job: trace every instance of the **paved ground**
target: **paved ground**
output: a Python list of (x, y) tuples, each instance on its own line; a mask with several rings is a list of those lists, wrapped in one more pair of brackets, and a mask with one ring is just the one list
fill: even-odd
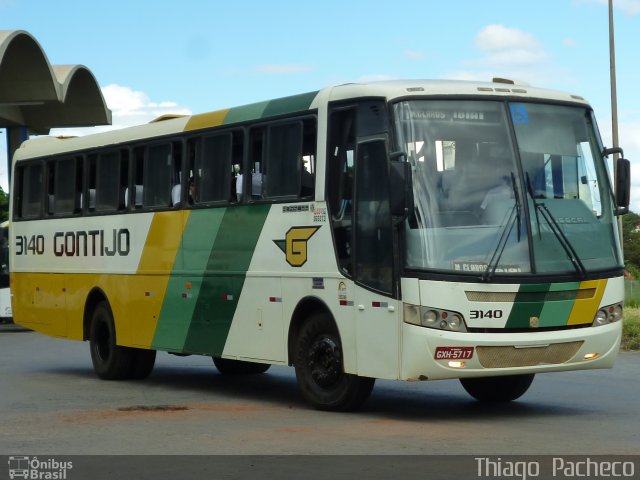
[(487, 406), (471, 400), (457, 381), (411, 383), (379, 381), (363, 412), (345, 414), (311, 411), (298, 395), (293, 369), (273, 366), (266, 374), (238, 379), (218, 374), (208, 357), (178, 357), (159, 353), (156, 369), (146, 381), (106, 382), (93, 376), (87, 343), (58, 340), (30, 332), (1, 329), (0, 336), (0, 454), (12, 455), (45, 454), (330, 454), (637, 454), (640, 450), (639, 383), (640, 353), (622, 353), (614, 370), (558, 373), (538, 376), (529, 392), (519, 401), (505, 406)]

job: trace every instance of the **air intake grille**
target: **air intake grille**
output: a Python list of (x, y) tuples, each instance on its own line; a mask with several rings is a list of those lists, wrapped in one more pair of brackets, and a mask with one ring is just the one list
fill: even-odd
[(538, 347), (521, 347), (517, 348), (513, 346), (480, 346), (476, 347), (478, 358), (482, 366), (486, 368), (504, 368), (559, 364), (567, 362), (575, 355), (582, 345), (583, 341), (577, 341)]
[(596, 288), (587, 288), (579, 290), (553, 291), (547, 292), (498, 292), (466, 291), (467, 300), (477, 302), (500, 302), (511, 303), (516, 301), (521, 302), (534, 302), (559, 301), (589, 299), (593, 298), (596, 292)]

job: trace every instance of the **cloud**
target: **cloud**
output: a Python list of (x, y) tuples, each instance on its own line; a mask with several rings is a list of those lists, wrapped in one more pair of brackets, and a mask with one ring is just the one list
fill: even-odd
[(491, 24), (480, 30), (474, 38), (474, 45), (481, 54), (478, 58), (464, 60), (462, 64), (464, 68), (460, 70), (446, 73), (446, 78), (466, 80), (478, 80), (487, 81), (496, 76), (518, 79), (526, 79), (527, 83), (543, 85), (552, 76), (553, 70), (559, 70), (549, 65), (549, 58), (541, 42), (533, 35), (525, 31), (499, 24)]
[(540, 44), (533, 35), (518, 29), (508, 27), (498, 24), (491, 24), (484, 28), (476, 35), (475, 44), (479, 49), (489, 52), (509, 50), (513, 49), (526, 51), (537, 50), (541, 48)]
[(396, 76), (385, 74), (368, 74), (360, 77), (356, 79), (356, 83), (369, 83), (373, 82), (386, 81), (396, 80), (399, 78)]
[(404, 58), (408, 60), (414, 61), (417, 60), (421, 60), (425, 58), (425, 54), (424, 53), (420, 51), (406, 50), (404, 53)]
[(640, 212), (640, 125), (640, 121), (620, 122), (619, 127), (619, 142), (624, 151), (625, 155), (631, 162), (631, 210), (635, 212)]
[[(625, 15), (633, 16), (640, 13), (640, 0), (615, 0), (613, 3), (614, 9), (621, 10)], [(572, 0), (575, 5), (599, 5), (608, 6), (608, 0)]]
[[(625, 157), (631, 161), (631, 196), (630, 209), (635, 212), (640, 212), (640, 175), (637, 173), (640, 172), (640, 120), (634, 119), (620, 119), (618, 127), (619, 133), (619, 145), (623, 148)], [(611, 125), (610, 121), (606, 121), (607, 115), (601, 115), (599, 125), (600, 130), (605, 146), (612, 146), (612, 141)], [(612, 157), (610, 157), (609, 166), (611, 169), (611, 161)]]
[[(112, 125), (92, 127), (80, 127), (52, 129), (49, 135), (56, 135), (79, 136), (113, 130), (146, 123), (164, 114), (172, 114), (187, 115), (191, 114), (191, 110), (172, 101), (153, 101), (143, 92), (135, 90), (129, 87), (115, 84), (111, 84), (101, 88), (107, 105), (112, 111)], [(0, 151), (0, 186), (7, 192), (7, 174), (6, 170), (7, 160), (5, 140), (5, 130), (0, 130)]]
[(255, 72), (273, 75), (282, 75), (297, 74), (306, 73), (312, 71), (313, 69), (310, 65), (306, 64), (263, 64), (255, 67)]
[(577, 42), (572, 38), (564, 38), (562, 42), (564, 46), (572, 48), (577, 46)]
[(476, 47), (486, 55), (483, 58), (473, 61), (483, 65), (498, 66), (529, 65), (543, 63), (548, 58), (542, 46), (534, 36), (527, 32), (497, 24), (492, 24), (482, 29), (476, 36), (474, 42)]
[(172, 101), (152, 101), (146, 93), (128, 87), (115, 84), (111, 84), (101, 88), (107, 105), (112, 111), (112, 125), (106, 126), (73, 128), (57, 129), (52, 129), (51, 135), (74, 135), (78, 136), (123, 128), (146, 123), (162, 115), (169, 114), (188, 115), (192, 113), (190, 109), (183, 107)]
[(627, 15), (633, 16), (640, 13), (640, 0), (616, 0), (614, 3), (614, 8), (617, 8)]

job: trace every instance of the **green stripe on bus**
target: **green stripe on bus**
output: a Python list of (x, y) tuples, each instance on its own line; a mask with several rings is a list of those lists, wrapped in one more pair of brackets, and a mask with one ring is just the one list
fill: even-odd
[(539, 318), (539, 327), (555, 327), (567, 325), (568, 320), (572, 310), (580, 286), (580, 282), (551, 284), (548, 292), (567, 292), (563, 295), (559, 294), (556, 296), (557, 300), (551, 301), (547, 299), (541, 312)]
[(263, 113), (263, 117), (273, 116), (308, 110), (311, 104), (317, 95), (318, 91), (282, 98), (270, 101), (265, 109)]
[(221, 355), (227, 338), (250, 263), (266, 218), (270, 209), (270, 205), (256, 205), (254, 206), (227, 208), (207, 263), (206, 273), (202, 281), (202, 286), (193, 313), (184, 347), (184, 352)]
[(263, 117), (263, 113), (269, 102), (266, 101), (238, 107), (230, 109), (224, 120), (223, 124), (225, 125), (259, 119)]
[(259, 119), (268, 117), (307, 111), (319, 92), (317, 91), (307, 93), (251, 104), (230, 109), (224, 120), (225, 125)]
[(174, 265), (174, 270), (169, 280), (153, 341), (153, 347), (181, 352), (185, 344), (190, 324), (201, 289), (203, 277), (207, 267), (214, 241), (217, 236), (226, 209), (193, 210), (191, 213), (181, 241)]
[[(531, 321), (534, 316), (538, 318), (538, 328), (566, 326), (570, 316), (580, 284), (579, 282), (570, 282), (567, 283), (522, 285), (516, 297), (514, 305), (506, 324), (505, 328), (531, 328)], [(534, 296), (532, 301), (532, 293), (539, 294)]]
[(515, 302), (505, 326), (505, 328), (530, 328), (530, 319), (533, 317), (539, 317), (545, 304), (544, 300), (540, 300), (528, 301), (527, 294), (532, 293), (545, 293), (549, 291), (551, 284), (532, 284), (530, 285), (522, 285), (516, 295)]

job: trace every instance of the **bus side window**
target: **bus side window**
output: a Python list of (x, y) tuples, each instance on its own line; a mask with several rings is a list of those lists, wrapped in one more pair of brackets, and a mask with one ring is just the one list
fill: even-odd
[(263, 194), (263, 181), (264, 165), (263, 156), (265, 131), (265, 127), (255, 127), (250, 132), (249, 161), (249, 167), (250, 183), (249, 185), (251, 198), (255, 200), (257, 199), (261, 199)]
[(47, 163), (47, 213), (50, 215), (67, 215), (79, 212), (79, 206), (82, 177), (82, 157), (77, 158), (73, 157), (55, 160)]
[(315, 118), (304, 119), (303, 130), (302, 159), (302, 175), (300, 193), (300, 197), (313, 197), (315, 190), (315, 168), (317, 137), (317, 123)]
[(192, 203), (203, 202), (214, 202), (227, 201), (230, 196), (231, 187), (232, 145), (232, 133), (228, 132), (215, 135), (207, 136), (200, 139), (195, 161), (195, 167), (193, 173), (194, 187), (197, 194), (195, 199), (191, 199)]
[(119, 152), (110, 152), (98, 156), (97, 161), (96, 173), (95, 208), (98, 211), (114, 211), (118, 209), (119, 199), (120, 161), (120, 156)]
[(17, 201), (15, 203), (15, 209), (14, 214), (19, 218), (35, 218), (40, 217), (43, 191), (43, 165), (40, 163), (33, 163), (16, 168), (17, 179), (16, 184), (18, 187)]
[(276, 123), (266, 126), (254, 127), (250, 133), (250, 142), (249, 163), (251, 170), (251, 179), (250, 184), (252, 199), (272, 199), (298, 197), (308, 197), (313, 195), (315, 180), (315, 163), (317, 136), (316, 118), (302, 118), (284, 123)]
[(88, 202), (87, 207), (89, 212), (112, 212), (124, 210), (127, 206), (126, 196), (128, 181), (128, 149), (122, 149), (89, 156), (88, 161), (88, 173), (87, 192)]
[(133, 166), (132, 191), (127, 193), (127, 200), (132, 203), (134, 209), (140, 209), (143, 205), (143, 179), (144, 169), (145, 147), (138, 147), (134, 149), (134, 162)]
[(230, 196), (230, 202), (242, 202), (242, 193), (244, 189), (244, 156), (245, 150), (244, 141), (245, 135), (243, 130), (233, 131), (232, 143), (231, 162), (232, 174)]
[(134, 186), (134, 207), (167, 208), (171, 206), (171, 190), (176, 181), (173, 170), (173, 163), (172, 144), (168, 142), (159, 144), (150, 145), (136, 151), (136, 162)]
[(302, 154), (302, 121), (270, 126), (268, 130), (267, 153), (265, 160), (263, 183), (263, 194), (265, 198), (298, 196), (301, 188)]

